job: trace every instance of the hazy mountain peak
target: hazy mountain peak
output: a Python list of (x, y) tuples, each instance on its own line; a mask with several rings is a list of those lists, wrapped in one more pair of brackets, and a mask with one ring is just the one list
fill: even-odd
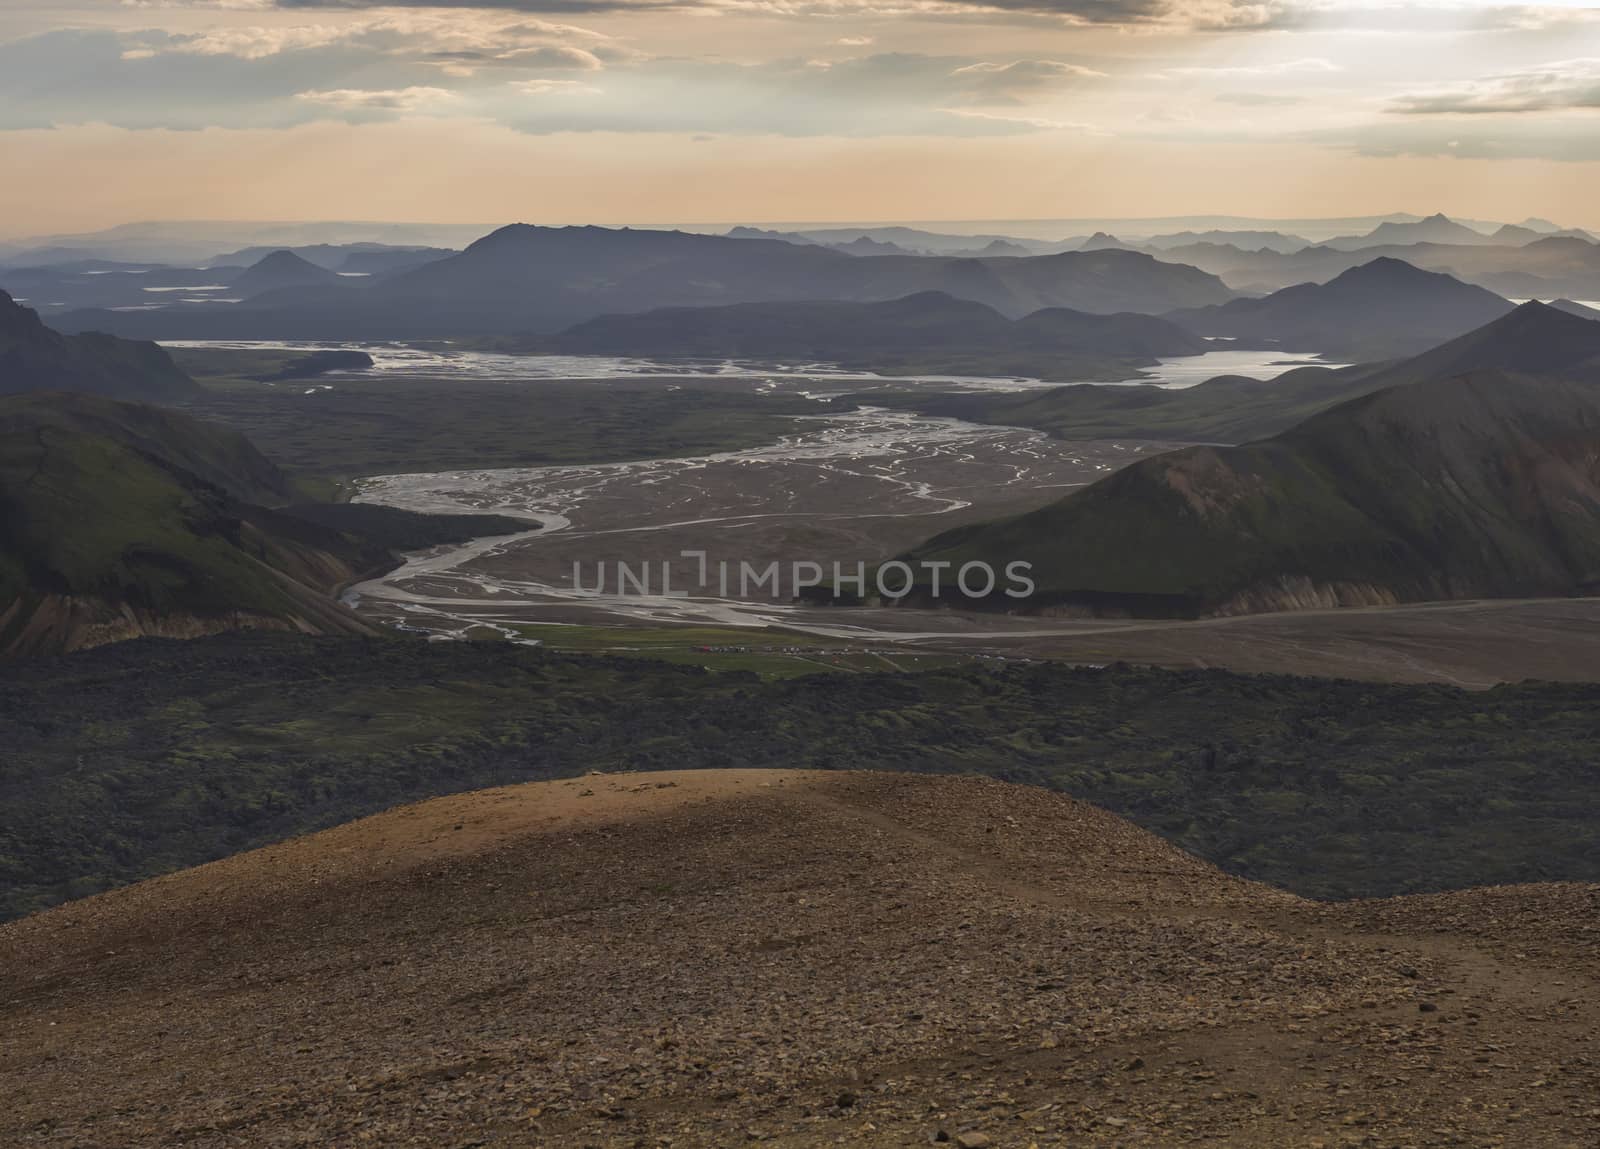
[(316, 265), (296, 253), (286, 249), (280, 249), (266, 255), (253, 265), (249, 270), (285, 270), (316, 269)]
[(319, 266), (284, 248), (268, 254), (235, 278), (230, 285), (236, 290), (251, 295), (262, 294), (273, 290), (334, 284), (341, 278), (336, 273)]
[(1489, 236), (1496, 244), (1514, 246), (1525, 246), (1540, 239), (1543, 233), (1532, 229), (1510, 224), (1506, 224), (1495, 231)]
[(1085, 241), (1079, 250), (1087, 252), (1101, 250), (1129, 250), (1128, 245), (1114, 235), (1102, 231), (1098, 231)]
[(1365, 235), (1350, 235), (1329, 240), (1326, 246), (1334, 249), (1347, 251), (1387, 245), (1411, 245), (1425, 243), (1452, 245), (1485, 245), (1494, 242), (1491, 238), (1440, 213), (1412, 222), (1385, 221)]
[(1350, 269), (1326, 283), (1299, 284), (1258, 299), (1240, 299), (1221, 305), (1175, 314), (1169, 317), (1198, 334), (1248, 340), (1253, 345), (1317, 352), (1370, 362), (1414, 354), (1473, 330), (1511, 310), (1510, 302), (1484, 288), (1462, 282), (1447, 274), (1423, 270), (1403, 260), (1384, 255)]
[(1600, 310), (1572, 300), (1563, 298), (1551, 302), (1548, 307), (1589, 320), (1600, 320)]
[(1344, 272), (1330, 281), (1330, 285), (1337, 284), (1360, 284), (1405, 282), (1412, 283), (1460, 283), (1453, 277), (1443, 273), (1426, 271), (1404, 260), (1390, 256), (1381, 256)]

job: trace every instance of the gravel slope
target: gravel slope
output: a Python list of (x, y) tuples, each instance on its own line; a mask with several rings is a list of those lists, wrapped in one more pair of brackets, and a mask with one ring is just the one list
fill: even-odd
[(49, 911), (0, 928), (0, 1137), (5, 1146), (563, 1146), (899, 1145), (1590, 1146), (1600, 1140), (1596, 888), (1556, 886), (1327, 907), (1227, 876), (1101, 810), (1040, 790), (978, 779), (862, 773), (690, 772), (591, 776), (440, 799)]

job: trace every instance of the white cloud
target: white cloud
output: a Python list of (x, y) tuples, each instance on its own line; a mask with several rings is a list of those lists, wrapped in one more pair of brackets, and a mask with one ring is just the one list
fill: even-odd
[(249, 11), (269, 10), (277, 6), (275, 0), (120, 0), (122, 7), (138, 9), (179, 8), (214, 8), (224, 10)]
[[(918, 17), (944, 18), (983, 15), (1042, 17), (1069, 24), (1089, 26), (1174, 27), (1216, 30), (1281, 27), (1294, 22), (1301, 9), (1319, 0), (274, 0), (273, 7), (298, 10), (333, 9), (380, 10), (425, 9), (442, 5), (461, 10), (557, 15), (666, 11), (739, 12), (800, 19), (848, 17), (882, 19)], [(262, 0), (220, 0), (224, 3), (259, 8)], [(187, 0), (190, 5), (204, 5), (206, 0)]]
[(347, 38), (346, 30), (336, 25), (303, 25), (292, 27), (256, 27), (220, 28), (197, 34), (172, 38), (165, 51), (181, 54), (228, 56), (244, 59), (260, 59), (286, 52), (327, 47)]
[(1501, 114), (1539, 112), (1566, 109), (1600, 109), (1600, 58), (1580, 58), (1546, 64), (1538, 67), (1404, 93), (1391, 100), (1388, 109), (1392, 113), (1418, 115), (1443, 114)]
[(1001, 77), (1030, 81), (1069, 78), (1104, 78), (1106, 73), (1080, 65), (1050, 60), (1018, 60), (1007, 63), (981, 62), (959, 67), (953, 70), (952, 75), (976, 77)]
[(580, 81), (553, 79), (531, 79), (510, 82), (509, 86), (523, 94), (536, 96), (547, 95), (601, 95), (602, 89)]
[(470, 75), (479, 67), (501, 64), (596, 69), (602, 66), (601, 51), (620, 59), (633, 54), (602, 33), (571, 24), (544, 20), (517, 14), (401, 10), (345, 22), (262, 26), (222, 26), (195, 33), (169, 35), (158, 41), (149, 32), (136, 50), (160, 53), (218, 56), (255, 60), (292, 52), (330, 48), (336, 46), (364, 49), (393, 57), (425, 61), (455, 75)]
[(1194, 66), (1171, 68), (1159, 73), (1157, 79), (1172, 76), (1193, 77), (1250, 78), (1303, 75), (1327, 75), (1343, 71), (1341, 66), (1325, 58), (1312, 57), (1249, 65), (1223, 66)]
[(964, 119), (1037, 130), (1069, 130), (1093, 134), (1106, 134), (1100, 129), (1092, 125), (1038, 116), (1002, 114), (973, 109), (955, 108), (945, 108), (944, 112), (949, 115)]
[(955, 68), (950, 74), (964, 89), (969, 99), (976, 103), (1019, 103), (1027, 96), (1056, 89), (1073, 81), (1105, 78), (1105, 73), (1080, 65), (1054, 60), (1023, 59), (1007, 62), (980, 62)]
[(1289, 107), (1307, 102), (1305, 97), (1291, 95), (1245, 91), (1219, 93), (1214, 98), (1217, 102), (1247, 107), (1269, 108), (1274, 107)]
[(298, 100), (325, 105), (343, 112), (374, 111), (405, 113), (415, 113), (438, 110), (461, 99), (457, 93), (436, 87), (415, 86), (403, 89), (381, 90), (346, 89), (301, 92), (296, 96)]

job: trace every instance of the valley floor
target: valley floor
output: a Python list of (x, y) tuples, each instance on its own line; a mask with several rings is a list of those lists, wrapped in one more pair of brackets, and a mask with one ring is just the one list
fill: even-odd
[(8, 981), (0, 1009), (0, 1143), (93, 1146), (476, 1146), (983, 1145), (1474, 1146), (1589, 1146), (1600, 1136), (1598, 887), (1537, 886), (1327, 906), (1228, 876), (1100, 810), (1045, 791), (986, 780), (865, 773), (733, 771), (598, 775), (439, 799), (0, 926), (0, 963)]

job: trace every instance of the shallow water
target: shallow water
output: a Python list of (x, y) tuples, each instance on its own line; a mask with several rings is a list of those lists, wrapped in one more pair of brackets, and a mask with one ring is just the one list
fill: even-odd
[[(1054, 387), (1062, 384), (1021, 377), (984, 377), (930, 374), (901, 377), (848, 371), (825, 364), (773, 366), (731, 361), (662, 361), (624, 357), (540, 355), (516, 355), (394, 343), (280, 341), (165, 341), (172, 348), (305, 351), (346, 350), (366, 352), (374, 361), (374, 367), (354, 374), (376, 378), (453, 378), (491, 380), (591, 380), (649, 377), (737, 379), (782, 383), (804, 380), (821, 384), (818, 391), (847, 390), (848, 386), (829, 388), (827, 384), (855, 385), (864, 382), (910, 386), (925, 383), (961, 390), (1014, 390)], [(1304, 365), (1340, 366), (1311, 355), (1269, 351), (1218, 350), (1195, 356), (1166, 358), (1140, 376), (1097, 383), (1106, 386), (1153, 385), (1169, 389), (1184, 389), (1220, 375), (1243, 375), (1264, 380)]]
[[(935, 533), (963, 512), (982, 518), (1056, 498), (1162, 446), (1143, 442), (1065, 443), (1033, 431), (868, 407), (836, 416), (802, 417), (800, 431), (773, 444), (695, 457), (611, 463), (382, 476), (363, 480), (356, 500), (429, 513), (506, 513), (543, 522), (543, 530), (413, 554), (402, 568), (353, 588), (348, 601), (370, 615), (441, 636), (459, 637), (474, 625), (510, 626), (592, 612), (609, 622), (655, 625), (674, 621), (756, 628), (779, 624), (830, 636), (892, 637), (864, 624), (867, 616), (817, 610), (773, 598), (738, 599), (683, 574), (673, 575), (678, 594), (623, 593), (574, 576), (574, 561), (593, 574), (595, 559), (625, 556), (654, 566), (682, 557), (686, 548), (726, 559), (748, 558), (754, 566), (829, 556), (809, 550), (861, 535), (881, 542), (888, 553)], [(895, 640), (919, 640), (956, 634), (966, 626), (896, 635)], [(877, 552), (852, 556), (870, 562)], [(950, 616), (933, 614), (935, 627)]]

